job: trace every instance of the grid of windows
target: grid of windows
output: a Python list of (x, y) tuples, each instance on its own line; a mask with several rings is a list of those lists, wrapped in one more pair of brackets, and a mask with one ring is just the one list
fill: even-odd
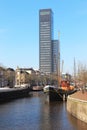
[(59, 67), (60, 67), (58, 63), (59, 61), (59, 56), (58, 58), (59, 50), (59, 41), (57, 40), (52, 40), (52, 45), (53, 45), (52, 49), (53, 53), (53, 71), (54, 73), (58, 73), (58, 71)]
[(52, 71), (52, 20), (51, 22), (52, 17), (52, 13), (51, 9), (42, 9), (44, 10), (40, 10), (39, 15), (39, 40), (40, 38), (39, 43), (39, 48), (40, 46), (39, 50), (40, 48), (39, 54), (40, 52), (39, 57), (40, 58), (39, 61), (40, 63), (39, 64), (40, 66), (39, 67), (41, 72), (51, 73)]
[(41, 72), (50, 73), (59, 71), (57, 70), (60, 69), (60, 58), (59, 45), (59, 41), (57, 40), (53, 40), (53, 14), (51, 9), (43, 9), (39, 11), (39, 68)]

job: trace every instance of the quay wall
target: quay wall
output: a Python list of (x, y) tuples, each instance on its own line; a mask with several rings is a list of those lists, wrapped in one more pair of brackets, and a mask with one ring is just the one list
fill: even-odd
[(73, 98), (70, 96), (68, 96), (67, 101), (67, 111), (73, 115), (75, 117), (81, 120), (81, 121), (85, 121), (83, 122), (87, 123), (87, 101), (83, 100), (78, 100), (80, 99)]

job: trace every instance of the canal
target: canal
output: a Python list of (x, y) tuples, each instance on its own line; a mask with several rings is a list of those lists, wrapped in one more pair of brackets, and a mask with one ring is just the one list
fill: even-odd
[(68, 113), (66, 109), (66, 103), (59, 102), (51, 103), (50, 104), (46, 102), (45, 101), (45, 97), (43, 92), (32, 92), (29, 97), (15, 100), (11, 101), (6, 103), (0, 104), (0, 130), (87, 130), (87, 124), (75, 118)]

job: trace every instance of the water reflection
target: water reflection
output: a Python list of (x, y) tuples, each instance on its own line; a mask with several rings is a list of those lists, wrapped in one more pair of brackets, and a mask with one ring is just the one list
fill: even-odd
[(82, 121), (77, 119), (68, 113), (68, 119), (70, 123), (71, 124), (72, 124), (75, 129), (78, 130), (86, 130), (87, 128), (87, 124)]
[(81, 129), (86, 130), (87, 128), (87, 124), (84, 123), (79, 120), (78, 120), (70, 115), (66, 110), (66, 103), (59, 102), (51, 103), (46, 103), (45, 100), (45, 95), (42, 93), (44, 92), (34, 92), (30, 94), (30, 97), (21, 99), (15, 100), (14, 101), (3, 104), (0, 105), (0, 130), (83, 130)]

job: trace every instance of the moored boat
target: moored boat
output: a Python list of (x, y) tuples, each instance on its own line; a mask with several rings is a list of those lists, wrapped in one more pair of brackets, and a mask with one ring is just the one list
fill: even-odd
[(46, 99), (48, 102), (53, 101), (62, 101), (67, 100), (67, 96), (71, 94), (76, 92), (77, 91), (73, 85), (72, 87), (69, 83), (69, 81), (64, 81), (66, 80), (62, 81), (61, 82), (60, 87), (59, 87), (52, 85), (46, 85), (43, 89), (44, 93), (46, 93)]
[(42, 91), (43, 89), (43, 87), (41, 86), (32, 86), (31, 89), (31, 91)]
[(30, 89), (29, 87), (16, 87), (18, 88), (15, 87), (13, 88), (0, 88), (0, 102), (8, 101), (13, 99), (25, 97), (29, 95)]
[(58, 87), (57, 87), (53, 85), (46, 85), (43, 90), (46, 95), (46, 100), (47, 102), (56, 101), (63, 101), (63, 93), (60, 93)]

